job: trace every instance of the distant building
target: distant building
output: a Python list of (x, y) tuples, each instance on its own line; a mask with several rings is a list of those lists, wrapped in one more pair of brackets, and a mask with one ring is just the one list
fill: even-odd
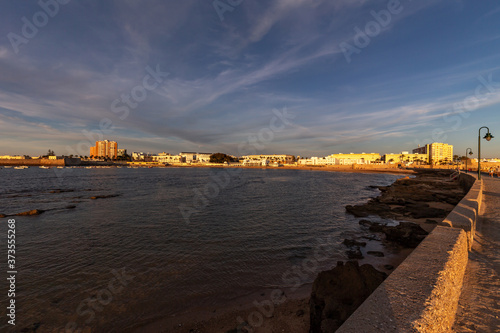
[(90, 147), (90, 155), (94, 158), (109, 158), (116, 159), (118, 155), (118, 146), (117, 142), (113, 141), (104, 140), (102, 141), (96, 141), (96, 145), (94, 147)]
[(198, 153), (196, 157), (197, 157), (197, 161), (200, 163), (209, 163), (210, 161), (210, 156), (214, 154), (212, 153)]
[(333, 154), (327, 157), (334, 159), (342, 160), (342, 162), (338, 161), (340, 165), (356, 164), (370, 164), (381, 160), (381, 155), (377, 153), (365, 153), (357, 154), (353, 153), (345, 154), (339, 153), (341, 154)]
[(334, 165), (338, 164), (338, 160), (334, 158), (328, 157), (312, 157), (308, 159), (299, 159), (298, 161), (299, 165)]
[(149, 154), (142, 152), (133, 152), (131, 156), (132, 156), (132, 160), (137, 161), (145, 161), (149, 160)]
[(261, 161), (264, 160), (268, 160), (272, 162), (281, 162), (286, 164), (290, 164), (294, 162), (295, 157), (292, 155), (281, 154), (277, 154), (267, 155), (263, 154), (261, 155), (253, 155), (243, 156), (243, 159), (250, 160), (257, 160)]
[(3, 155), (5, 156), (0, 156), (0, 159), (21, 159), (25, 158), (23, 156), (15, 155), (14, 156), (8, 155)]
[(164, 153), (160, 153), (157, 155), (152, 155), (151, 157), (154, 162), (162, 163), (167, 164), (176, 164), (183, 163), (183, 157), (180, 155), (172, 155), (168, 153), (162, 152)]
[(443, 162), (453, 162), (453, 146), (448, 144), (442, 143), (433, 143), (431, 144), (427, 144), (424, 146), (413, 149), (413, 154), (426, 154), (428, 161), (432, 164)]
[(123, 157), (127, 155), (127, 149), (117, 149), (117, 156), (119, 157)]
[(402, 152), (398, 154), (391, 153), (389, 154), (385, 154), (382, 159), (386, 162), (384, 163), (423, 163), (421, 162), (427, 163), (428, 161), (428, 155), (426, 154), (411, 154), (408, 152)]
[(184, 161), (184, 162), (189, 163), (195, 162), (197, 159), (197, 153), (195, 152), (181, 152), (180, 154), (182, 157)]

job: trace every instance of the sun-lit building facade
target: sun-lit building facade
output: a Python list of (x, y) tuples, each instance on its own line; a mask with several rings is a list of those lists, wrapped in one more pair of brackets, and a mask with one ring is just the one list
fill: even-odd
[(413, 149), (413, 154), (426, 154), (429, 162), (433, 164), (445, 162), (453, 162), (453, 146), (445, 143), (438, 143), (434, 142), (436, 143), (427, 144), (424, 146)]
[(96, 141), (96, 143), (94, 147), (90, 147), (90, 156), (94, 158), (107, 158), (116, 159), (118, 154), (118, 144), (114, 141), (105, 140), (101, 141)]

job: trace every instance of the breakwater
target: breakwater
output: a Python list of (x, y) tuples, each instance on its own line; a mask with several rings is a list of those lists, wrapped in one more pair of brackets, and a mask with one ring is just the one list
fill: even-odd
[(468, 259), (468, 252), (473, 241), (474, 232), (482, 199), (482, 182), (477, 180), (473, 175), (460, 174), (460, 182), (469, 192), (440, 225), (436, 227), (400, 266), (383, 282), (337, 331), (342, 333), (353, 332), (370, 332), (374, 331), (389, 332), (445, 332), (450, 331), (454, 321)]

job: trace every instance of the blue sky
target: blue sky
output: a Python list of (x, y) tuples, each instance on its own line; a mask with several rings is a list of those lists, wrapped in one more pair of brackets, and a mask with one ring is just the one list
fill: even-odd
[[(483, 156), (500, 157), (500, 2), (491, 0), (477, 1), (445, 0), (423, 1), (307, 0), (239, 1), (186, 0), (110, 1), (42, 0), (43, 7), (36, 1), (3, 1), (0, 5), (0, 154), (43, 154), (50, 148), (60, 155), (87, 154), (92, 140), (103, 138), (118, 141), (120, 147), (133, 151), (178, 153), (182, 151), (223, 152), (239, 155), (240, 146), (256, 138), (255, 151), (261, 153), (285, 153), (304, 156), (322, 156), (334, 153), (363, 152), (398, 153), (432, 141), (454, 144), (456, 154), (463, 154), (468, 146), (476, 152), (478, 127), (487, 126), (498, 138), (482, 145)], [(278, 109), (294, 117), (278, 131), (270, 131), (270, 123)], [(258, 136), (268, 133), (263, 142)], [(160, 72), (155, 79), (150, 73)]]

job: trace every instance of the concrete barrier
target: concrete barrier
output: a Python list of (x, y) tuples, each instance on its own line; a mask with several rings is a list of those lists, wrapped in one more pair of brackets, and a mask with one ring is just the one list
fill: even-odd
[(460, 174), (460, 182), (470, 189), (466, 195), (455, 208), (440, 224), (441, 225), (450, 227), (463, 229), (466, 233), (468, 241), (468, 250), (471, 250), (475, 233), (476, 225), (479, 213), (481, 207), (483, 186), (482, 180), (477, 180), (476, 176), (469, 174)]
[(450, 332), (454, 321), (468, 259), (468, 252), (472, 245), (476, 223), (482, 199), (482, 182), (477, 180), (473, 175), (462, 174), (460, 180), (461, 184), (470, 191), (444, 221), (443, 226), (437, 226), (408, 257), (349, 318), (337, 331), (341, 333), (370, 332)]

